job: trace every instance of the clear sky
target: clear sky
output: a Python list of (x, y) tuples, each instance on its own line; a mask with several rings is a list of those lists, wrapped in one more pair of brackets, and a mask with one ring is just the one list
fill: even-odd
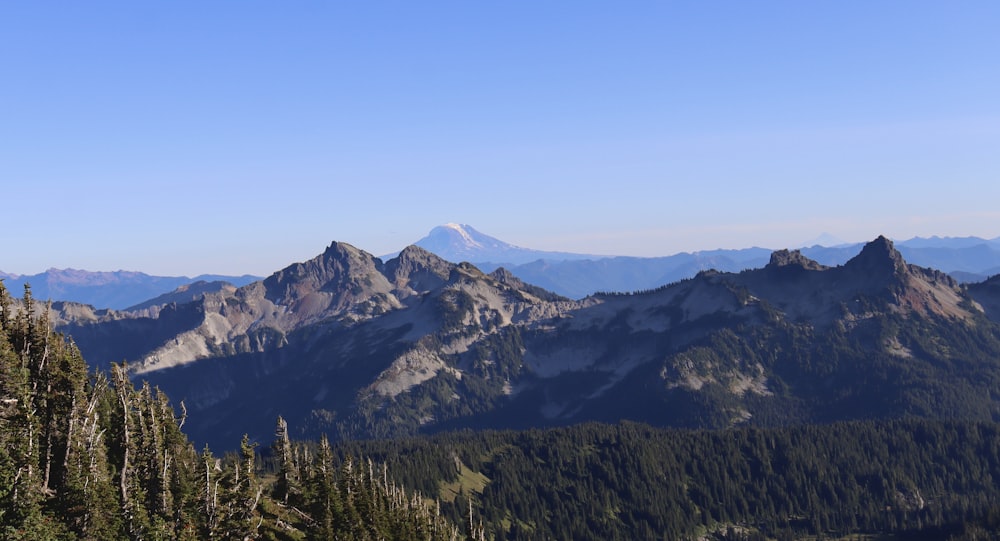
[(715, 248), (795, 247), (826, 232), (848, 242), (924, 235), (1000, 237), (1000, 1), (722, 1), (714, 2), (462, 1), (236, 1), (0, 2), (0, 271), (30, 275), (51, 267), (93, 270), (136, 270), (163, 275), (268, 273), (321, 253), (332, 240), (347, 242), (377, 255), (399, 250), (445, 222), (464, 223), (507, 242), (535, 249), (648, 256)]

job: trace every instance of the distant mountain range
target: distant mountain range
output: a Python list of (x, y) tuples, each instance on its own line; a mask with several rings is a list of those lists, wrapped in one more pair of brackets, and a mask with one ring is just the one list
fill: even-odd
[(248, 275), (239, 276), (201, 275), (193, 278), (154, 276), (139, 272), (128, 271), (96, 272), (73, 269), (53, 269), (34, 275), (19, 275), (0, 273), (6, 288), (15, 296), (19, 296), (26, 282), (31, 285), (33, 297), (43, 300), (69, 301), (92, 305), (96, 307), (121, 310), (141, 305), (152, 298), (169, 293), (181, 287), (186, 289), (196, 282), (226, 282), (236, 286), (241, 286), (260, 279), (260, 277)]
[[(580, 299), (598, 292), (632, 292), (646, 290), (691, 277), (703, 270), (733, 272), (765, 266), (772, 251), (761, 247), (708, 250), (657, 257), (631, 257), (534, 250), (510, 244), (480, 232), (468, 225), (450, 223), (436, 227), (414, 244), (450, 262), (469, 262), (488, 273), (502, 267), (521, 280), (569, 298)], [(200, 275), (193, 278), (155, 276), (133, 271), (95, 272), (72, 269), (50, 269), (35, 275), (0, 274), (8, 290), (19, 296), (25, 283), (30, 283), (35, 297), (42, 300), (68, 301), (117, 310), (140, 310), (171, 302), (186, 302), (208, 291), (218, 290), (228, 284), (239, 287), (261, 279), (257, 276)], [(910, 262), (945, 272), (963, 283), (979, 282), (1000, 272), (1000, 239), (929, 237), (896, 242), (896, 247)], [(815, 245), (801, 248), (802, 254), (830, 267), (842, 264), (859, 251), (862, 243), (831, 245)], [(830, 235), (821, 235), (816, 241), (838, 242)], [(382, 256), (383, 262), (396, 257), (395, 253)]]
[[(597, 292), (627, 292), (651, 289), (693, 276), (699, 271), (712, 269), (731, 273), (766, 265), (772, 249), (758, 248), (709, 250), (658, 257), (605, 256), (531, 250), (512, 245), (482, 233), (468, 225), (448, 224), (436, 228), (414, 244), (453, 262), (467, 261), (488, 272), (503, 267), (522, 280), (571, 298), (581, 298)], [(974, 237), (919, 237), (894, 244), (909, 262), (947, 272), (962, 282), (978, 282), (1000, 272), (1000, 238), (991, 240)], [(804, 255), (823, 264), (833, 266), (844, 263), (861, 249), (863, 242), (830, 246), (816, 245), (800, 248)], [(828, 234), (820, 239), (833, 240)]]
[(796, 251), (773, 251), (764, 267), (740, 272), (701, 271), (692, 277), (635, 294), (601, 294), (574, 301), (528, 284), (502, 268), (487, 274), (469, 263), (454, 264), (413, 245), (386, 262), (344, 243), (333, 243), (323, 254), (240, 288), (212, 291), (189, 303), (170, 304), (143, 313), (100, 310), (69, 302), (52, 305), (57, 329), (72, 336), (89, 362), (99, 366), (128, 359), (135, 379), (146, 379), (186, 405), (189, 415), (185, 430), (197, 441), (231, 447), (244, 431), (266, 442), (280, 413), (302, 436), (326, 433), (335, 438), (382, 437), (463, 427), (513, 428), (628, 419), (670, 426), (717, 427), (748, 423), (765, 425), (908, 416), (972, 419), (1000, 419), (1000, 277), (965, 287), (944, 273), (907, 263), (891, 241), (880, 237), (864, 246), (843, 265), (827, 266)]

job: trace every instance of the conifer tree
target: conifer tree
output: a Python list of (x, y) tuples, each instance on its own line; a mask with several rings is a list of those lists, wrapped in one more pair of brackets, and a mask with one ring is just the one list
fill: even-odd
[(206, 445), (200, 456), (201, 490), (201, 499), (202, 503), (200, 531), (202, 539), (214, 539), (220, 536), (220, 526), (222, 515), (219, 496), (221, 479), (220, 478), (221, 469), (218, 461)]
[(263, 520), (258, 507), (264, 490), (256, 478), (256, 445), (250, 442), (248, 436), (244, 435), (242, 439), (238, 458), (231, 466), (231, 470), (226, 483), (226, 516), (223, 520), (222, 532), (224, 538), (245, 540), (258, 538), (258, 533)]
[(275, 432), (275, 439), (272, 445), (272, 452), (278, 467), (278, 478), (274, 487), (274, 496), (285, 504), (289, 503), (289, 499), (300, 492), (300, 470), (296, 462), (289, 436), (287, 422), (279, 415)]
[[(31, 335), (29, 326), (30, 310), (24, 309), (13, 318), (7, 317), (6, 313), (10, 308), (5, 289), (3, 295), (7, 304), (4, 320), (8, 324), (4, 349), (0, 354), (0, 360), (4, 362), (3, 373), (4, 437), (7, 441), (4, 446), (9, 464), (10, 481), (5, 484), (3, 508), (0, 512), (6, 524), (29, 524), (38, 520), (42, 496), (38, 473), (38, 447), (37, 440), (39, 429), (32, 388), (29, 357)], [(25, 286), (25, 298), (30, 301), (30, 286)]]
[(5, 454), (0, 459), (4, 464), (6, 473), (1, 477), (4, 485), (0, 490), (0, 512), (5, 538), (42, 539), (67, 535), (64, 523), (53, 520), (44, 513), (44, 504), (55, 492), (50, 486), (53, 462), (59, 453), (57, 448), (60, 431), (58, 412), (53, 406), (56, 393), (48, 377), (47, 366), (51, 334), (46, 323), (41, 325), (35, 320), (34, 307), (30, 286), (26, 284), (21, 309), (13, 319), (9, 315), (12, 304), (4, 288), (0, 295), (5, 330), (0, 336), (4, 344), (0, 350), (0, 386)]
[(141, 414), (136, 405), (135, 390), (128, 378), (126, 364), (113, 364), (112, 369), (112, 381), (117, 407), (115, 422), (117, 430), (116, 437), (119, 451), (118, 472), (118, 483), (121, 514), (128, 536), (133, 539), (141, 538), (148, 533), (150, 524), (148, 510), (146, 506), (147, 499), (144, 480), (146, 465), (140, 461), (141, 443), (140, 436)]
[(4, 283), (2, 278), (0, 278), (0, 330), (4, 331), (3, 337), (6, 338), (6, 332), (10, 327), (10, 323), (13, 316), (11, 309), (12, 301)]
[(121, 528), (105, 442), (106, 429), (102, 427), (99, 402), (108, 390), (107, 379), (101, 374), (96, 374), (86, 389), (78, 388), (71, 408), (63, 457), (61, 487), (57, 492), (55, 508), (75, 533), (84, 539), (109, 539), (117, 536)]
[(0, 418), (4, 424), (0, 434), (0, 499), (0, 521), (5, 524), (22, 522), (37, 504), (33, 465), (34, 461), (32, 435), (36, 431), (31, 400), (28, 374), (22, 358), (12, 346), (13, 340), (7, 336), (7, 331), (0, 331)]
[(341, 512), (338, 496), (336, 492), (332, 460), (332, 454), (328, 439), (325, 434), (320, 439), (319, 448), (314, 461), (311, 466), (308, 478), (308, 507), (314, 526), (308, 531), (308, 538), (312, 540), (319, 540), (332, 539), (337, 527), (344, 525), (340, 519)]

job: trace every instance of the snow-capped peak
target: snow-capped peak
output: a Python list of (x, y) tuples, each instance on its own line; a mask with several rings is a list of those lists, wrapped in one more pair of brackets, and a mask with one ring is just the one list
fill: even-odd
[(452, 223), (447, 223), (442, 226), (454, 230), (458, 234), (459, 234), (465, 244), (470, 247), (482, 247), (482, 245), (474, 239), (466, 229), (467, 226), (463, 226), (462, 224)]
[(433, 228), (427, 236), (417, 241), (416, 245), (429, 251), (448, 261), (513, 265), (531, 262), (541, 259), (560, 260), (600, 258), (602, 256), (543, 251), (524, 248), (507, 243), (480, 232), (467, 224), (447, 223)]

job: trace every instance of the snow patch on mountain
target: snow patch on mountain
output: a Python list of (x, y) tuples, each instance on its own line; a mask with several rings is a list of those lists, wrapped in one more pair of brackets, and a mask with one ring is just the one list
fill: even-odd
[(447, 223), (442, 227), (448, 228), (456, 232), (465, 244), (470, 248), (482, 248), (482, 244), (476, 241), (469, 232), (465, 229), (467, 226), (455, 223)]
[[(605, 256), (536, 250), (510, 244), (480, 232), (466, 224), (448, 223), (433, 228), (428, 235), (414, 243), (416, 245), (448, 261), (457, 262), (466, 261), (479, 264), (490, 263), (490, 270), (496, 265), (517, 265), (541, 260), (564, 261), (568, 260), (599, 259)], [(387, 254), (386, 258), (395, 257)]]

